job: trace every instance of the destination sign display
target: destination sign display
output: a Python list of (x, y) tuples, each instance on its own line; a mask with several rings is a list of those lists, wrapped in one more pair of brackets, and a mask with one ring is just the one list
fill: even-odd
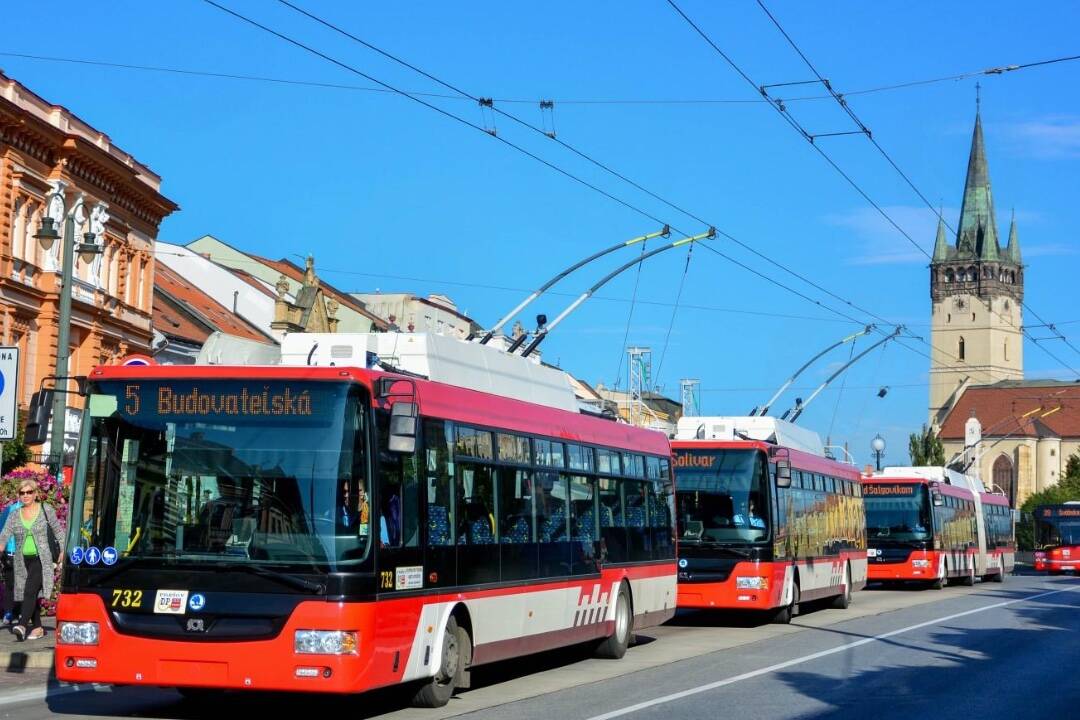
[(863, 497), (883, 496), (894, 497), (913, 497), (916, 493), (917, 484), (865, 484), (863, 487)]
[(346, 384), (336, 382), (211, 380), (207, 381), (177, 380), (129, 380), (103, 383), (93, 392), (113, 395), (116, 399), (116, 410), (122, 418), (143, 421), (156, 421), (262, 422), (276, 420), (298, 422), (326, 420), (341, 414)]

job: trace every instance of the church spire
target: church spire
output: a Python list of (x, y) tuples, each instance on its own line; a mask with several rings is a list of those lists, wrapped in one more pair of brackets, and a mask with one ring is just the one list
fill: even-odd
[(1015, 217), (1015, 211), (1013, 211), (1007, 248), (1006, 251), (1006, 259), (1018, 265), (1022, 264)]
[(970, 152), (957, 241), (957, 248), (963, 254), (986, 261), (997, 261), (1000, 255), (989, 173), (984, 146), (981, 113), (977, 111)]
[(934, 249), (932, 262), (941, 262), (947, 260), (949, 256), (949, 248), (946, 235), (946, 231), (943, 216), (939, 210), (939, 221), (937, 231), (937, 235)]

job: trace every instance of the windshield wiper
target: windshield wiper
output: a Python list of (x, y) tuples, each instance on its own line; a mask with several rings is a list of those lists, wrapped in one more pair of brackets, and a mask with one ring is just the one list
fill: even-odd
[(318, 594), (324, 594), (326, 590), (325, 584), (307, 580), (303, 578), (257, 565), (224, 562), (212, 563), (215, 567), (233, 570), (241, 570), (258, 576), (267, 578), (298, 589), (305, 590)]

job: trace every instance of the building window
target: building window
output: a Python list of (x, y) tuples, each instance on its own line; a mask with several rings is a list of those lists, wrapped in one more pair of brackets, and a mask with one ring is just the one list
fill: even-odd
[(950, 268), (945, 273), (945, 282), (950, 283), (954, 282), (955, 277), (953, 272)]
[(1003, 344), (1004, 355), (1004, 359), (1007, 361), (1009, 360), (1008, 349), (1008, 342), (1006, 339)]
[(972, 313), (972, 321), (974, 322), (976, 319), (976, 314), (974, 313)]
[(951, 322), (951, 313), (950, 313), (948, 314), (947, 315), (947, 323)]
[(1050, 456), (1052, 457), (1056, 456), (1056, 449), (1051, 449), (1050, 452)]
[(960, 337), (958, 344), (958, 359), (964, 362), (965, 358), (965, 341), (963, 337)]

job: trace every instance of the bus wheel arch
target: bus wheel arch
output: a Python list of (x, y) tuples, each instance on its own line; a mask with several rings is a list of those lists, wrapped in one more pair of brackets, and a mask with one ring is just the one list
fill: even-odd
[(633, 640), (634, 612), (631, 586), (628, 578), (624, 575), (619, 581), (617, 590), (614, 599), (614, 626), (611, 635), (599, 641), (593, 653), (598, 657), (609, 659), (619, 659), (623, 657)]
[[(774, 612), (772, 622), (776, 624), (790, 624), (793, 616), (798, 613), (798, 606), (800, 599), (800, 580), (797, 566), (792, 565), (792, 570), (790, 584), (790, 601)], [(787, 594), (787, 588), (785, 588), (785, 594)]]
[(472, 658), (472, 650), (471, 619), (464, 605), (459, 603), (449, 613), (437, 641), (440, 649), (437, 657), (438, 667), (431, 677), (421, 682), (413, 697), (413, 705), (420, 707), (434, 708), (446, 705), (457, 689), (469, 687), (469, 668)]
[(845, 578), (842, 584), (843, 591), (832, 599), (831, 607), (837, 609), (844, 609), (848, 608), (852, 600), (852, 575), (850, 561), (845, 561)]

